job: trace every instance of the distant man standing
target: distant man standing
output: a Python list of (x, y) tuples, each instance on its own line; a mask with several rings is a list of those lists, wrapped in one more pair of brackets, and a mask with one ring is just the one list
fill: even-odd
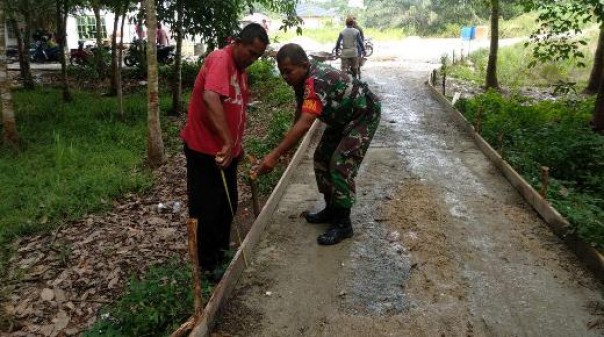
[(139, 41), (143, 41), (145, 39), (146, 35), (142, 22), (138, 21), (135, 26), (135, 30), (137, 37)]
[(157, 32), (157, 44), (161, 46), (168, 46), (170, 41), (169, 38), (168, 34), (162, 27), (160, 23), (158, 23)]
[(184, 142), (184, 151), (187, 161), (187, 185), (189, 216), (198, 219), (198, 250), (200, 267), (207, 277), (216, 281), (223, 275), (221, 267), (224, 262), (225, 252), (229, 250), (231, 224), (238, 205), (237, 166), (243, 153), (242, 148), (242, 141), (246, 117), (246, 107), (249, 101), (249, 96), (246, 68), (262, 56), (269, 42), (266, 32), (262, 26), (255, 22), (244, 27), (234, 41), (222, 49), (211, 52), (206, 58), (197, 76), (189, 105), (187, 122), (181, 132), (181, 137)]
[(365, 51), (360, 33), (357, 29), (353, 28), (354, 21), (352, 17), (348, 16), (346, 19), (346, 28), (340, 32), (336, 45), (336, 53), (339, 53), (341, 46), (341, 52), (340, 56), (341, 60), (341, 70), (345, 72), (351, 70), (353, 77), (358, 77), (359, 73), (360, 62), (359, 58), (364, 56)]

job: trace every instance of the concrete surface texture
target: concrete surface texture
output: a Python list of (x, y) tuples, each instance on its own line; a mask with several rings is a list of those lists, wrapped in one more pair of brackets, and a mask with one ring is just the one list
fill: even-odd
[(215, 336), (593, 336), (603, 336), (604, 300), (602, 287), (480, 152), (469, 137), (457, 129), (452, 119), (430, 95), (424, 84), (432, 65), (395, 62), (373, 62), (364, 67), (364, 77), (383, 99), (383, 114), (380, 127), (357, 178), (358, 201), (353, 210), (354, 237), (332, 247), (317, 246), (316, 238), (328, 225), (308, 225), (300, 215), (304, 210), (321, 208), (321, 197), (316, 188), (312, 167), (312, 146), (298, 167), (265, 232), (214, 330)]

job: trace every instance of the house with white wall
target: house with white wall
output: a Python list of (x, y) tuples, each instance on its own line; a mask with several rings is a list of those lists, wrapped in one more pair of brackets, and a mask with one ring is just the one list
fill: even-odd
[[(96, 19), (92, 10), (83, 10), (77, 14), (68, 16), (66, 28), (66, 49), (73, 49), (78, 48), (78, 41), (84, 41), (86, 45), (96, 43)], [(113, 28), (115, 16), (113, 12), (101, 10), (101, 27), (103, 40), (110, 43), (113, 33)], [(129, 20), (137, 14), (133, 12), (127, 15), (124, 25), (124, 44), (128, 44), (132, 42), (136, 36), (135, 25)], [(194, 53), (194, 48), (195, 42), (189, 39), (183, 41), (183, 56), (192, 56)], [(16, 37), (10, 25), (7, 25), (7, 29), (5, 30), (7, 46), (17, 46)], [(120, 37), (121, 19), (118, 23), (117, 40), (120, 41)], [(167, 26), (164, 28), (169, 32), (171, 27)]]

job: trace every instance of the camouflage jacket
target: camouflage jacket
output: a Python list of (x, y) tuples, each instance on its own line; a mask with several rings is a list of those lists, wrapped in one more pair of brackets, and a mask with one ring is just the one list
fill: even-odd
[(369, 89), (366, 83), (355, 78), (346, 73), (325, 64), (312, 62), (309, 71), (309, 75), (304, 84), (304, 91), (296, 93), (297, 102), (299, 111), (317, 115), (320, 120), (331, 126), (343, 128), (353, 121), (358, 119), (368, 113), (368, 100), (378, 101), (378, 99)]

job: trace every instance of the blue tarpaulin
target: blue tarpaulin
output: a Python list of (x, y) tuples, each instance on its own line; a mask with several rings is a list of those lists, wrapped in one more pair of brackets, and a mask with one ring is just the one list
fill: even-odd
[(463, 27), (462, 26), (460, 35), (462, 40), (465, 41), (469, 41), (475, 39), (476, 31), (476, 27), (474, 26), (465, 26), (467, 27)]

